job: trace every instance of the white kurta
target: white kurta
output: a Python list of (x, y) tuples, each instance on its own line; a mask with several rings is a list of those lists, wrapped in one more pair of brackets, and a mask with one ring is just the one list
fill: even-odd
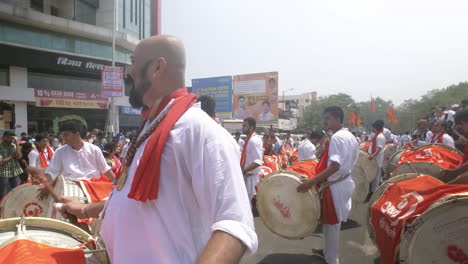
[(262, 163), (263, 165), (263, 142), (262, 137), (258, 135), (254, 135), (244, 147), (247, 147), (246, 156), (246, 161), (243, 169), (247, 168), (250, 164), (255, 163), (259, 165), (257, 168), (247, 173), (249, 176), (245, 177), (245, 184), (250, 200), (256, 193), (255, 187), (259, 180), (259, 175), (261, 168)]
[(401, 142), (400, 146), (403, 147), (407, 145), (411, 140), (411, 139), (410, 135), (406, 135), (406, 134), (401, 137)]
[[(43, 168), (42, 167), (40, 159), (40, 155), (36, 147), (35, 149), (32, 149), (28, 156), (29, 160), (29, 165), (33, 167), (39, 168)], [(49, 153), (49, 148), (44, 149), (44, 153), (46, 157), (46, 161), (49, 166), (50, 162), (48, 158)], [(52, 150), (52, 154), (54, 153)]]
[(306, 139), (299, 144), (298, 149), (298, 160), (301, 161), (305, 160), (316, 159), (316, 148), (315, 146), (310, 140)]
[[(127, 198), (138, 165), (146, 145), (146, 140), (138, 149), (128, 172), (127, 182), (121, 191), (114, 190), (106, 206), (101, 234), (104, 240), (111, 263), (149, 263), (174, 264), (195, 263), (197, 258), (205, 247), (213, 231), (219, 230), (228, 233), (242, 241), (250, 253), (255, 253), (258, 243), (249, 202), (240, 167), (240, 154), (238, 146), (232, 136), (222, 127), (213, 122), (200, 108), (199, 102), (191, 108), (177, 121), (170, 134), (162, 155), (158, 199), (142, 202)], [(142, 133), (149, 128), (148, 123)], [(157, 117), (154, 122), (166, 111), (167, 109)]]
[[(449, 135), (445, 133), (444, 134), (442, 140), (442, 144), (455, 148), (454, 139)], [(435, 136), (431, 143), (437, 143), (438, 141), (438, 136)]]
[(240, 137), (238, 142), (237, 140), (238, 145), (240, 149), (240, 153), (242, 151), (245, 141), (242, 139)]
[[(376, 140), (376, 144), (377, 146), (376, 150), (381, 147), (381, 151), (375, 157), (376, 162), (377, 160), (378, 166), (381, 168), (383, 166), (384, 156), (384, 151), (386, 143), (386, 139), (383, 134), (379, 134)], [(372, 151), (373, 145), (371, 140), (371, 144), (369, 146), (368, 152), (369, 154), (373, 154)]]
[(48, 168), (46, 170), (46, 174), (48, 174), (54, 179), (60, 175), (75, 179), (85, 179), (98, 178), (112, 168), (107, 164), (100, 148), (87, 142), (83, 142), (84, 144), (80, 150), (75, 150), (69, 145), (65, 145), (56, 150)]
[[(346, 175), (351, 173), (351, 171), (355, 166), (357, 162), (359, 153), (359, 145), (354, 135), (349, 132), (347, 128), (343, 128), (332, 135), (330, 141), (328, 165), (329, 167), (333, 161), (340, 164), (340, 169), (328, 178), (328, 181), (332, 181), (337, 180)], [(352, 194), (355, 188), (354, 182), (351, 176), (349, 176), (344, 180), (331, 185), (330, 187), (335, 208), (338, 220), (343, 222), (347, 221), (351, 207), (352, 202), (351, 199)]]
[(383, 128), (383, 132), (382, 133), (384, 136), (387, 142), (388, 141), (392, 141), (392, 134), (390, 130), (386, 128)]

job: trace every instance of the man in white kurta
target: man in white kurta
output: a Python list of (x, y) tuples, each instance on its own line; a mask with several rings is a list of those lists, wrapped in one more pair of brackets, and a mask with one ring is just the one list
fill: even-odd
[[(138, 165), (146, 145), (147, 139), (139, 148), (129, 169), (127, 183), (121, 191), (114, 190), (105, 210), (101, 234), (112, 263), (195, 263), (200, 253), (204, 248), (212, 233), (217, 230), (226, 232), (237, 238), (247, 247), (249, 252), (255, 252), (257, 247), (257, 237), (255, 232), (247, 194), (239, 165), (240, 154), (238, 146), (230, 134), (223, 128), (215, 123), (200, 109), (200, 105), (196, 104), (179, 119), (171, 131), (162, 156), (158, 199), (142, 202), (127, 198)], [(148, 123), (141, 134), (144, 134), (150, 125)]]
[(242, 151), (245, 141), (239, 136), (241, 136), (240, 132), (236, 132), (235, 135), (235, 137), (234, 138), (239, 146), (240, 151)]
[(314, 144), (308, 139), (310, 138), (306, 138), (299, 144), (298, 149), (298, 159), (299, 161), (310, 160), (316, 159), (316, 148)]
[(256, 194), (255, 186), (259, 181), (259, 175), (261, 167), (263, 163), (263, 142), (262, 137), (255, 133), (256, 125), (256, 121), (252, 118), (245, 118), (243, 125), (243, 132), (251, 139), (246, 139), (243, 148), (242, 155), (245, 155), (245, 160), (244, 165), (242, 169), (244, 176), (245, 184), (250, 201)]
[(38, 168), (43, 168), (40, 155), (39, 150), (43, 151), (45, 157), (45, 161), (47, 165), (48, 166), (50, 162), (49, 157), (53, 157), (54, 152), (51, 147), (48, 146), (49, 142), (48, 138), (44, 136), (37, 136), (36, 139), (36, 148), (33, 148), (31, 151), (28, 155), (29, 161), (29, 166), (35, 167)]
[(411, 137), (409, 132), (406, 132), (405, 135), (401, 136), (400, 145), (399, 143), (400, 148), (404, 148), (411, 140)]
[(455, 148), (454, 139), (450, 135), (446, 133), (447, 127), (448, 125), (446, 121), (436, 121), (436, 122), (433, 127), (433, 131), (434, 133), (430, 139), (429, 137), (428, 143), (437, 143), (442, 144)]
[[(383, 133), (379, 133), (375, 130), (375, 126), (374, 128), (374, 138), (376, 135), (376, 139), (372, 139), (368, 151), (369, 154), (371, 154), (372, 158), (376, 160), (378, 166), (378, 170), (376, 179), (371, 183), (371, 191), (374, 193), (379, 186), (382, 180), (382, 170), (384, 159), (384, 149), (386, 144), (386, 139)], [(375, 151), (373, 151), (373, 147), (374, 141), (376, 146)]]
[(303, 192), (311, 188), (325, 179), (329, 183), (338, 224), (323, 224), (323, 231), (325, 240), (324, 255), (326, 262), (330, 264), (335, 264), (339, 263), (339, 242), (341, 222), (346, 222), (350, 212), (352, 203), (351, 197), (355, 187), (354, 181), (350, 175), (357, 162), (359, 153), (359, 145), (354, 135), (348, 131), (348, 129), (343, 127), (343, 120), (344, 114), (341, 108), (335, 106), (325, 108), (324, 118), (327, 128), (334, 132), (330, 139), (328, 153), (327, 168), (315, 177), (306, 181), (298, 187), (298, 191)]

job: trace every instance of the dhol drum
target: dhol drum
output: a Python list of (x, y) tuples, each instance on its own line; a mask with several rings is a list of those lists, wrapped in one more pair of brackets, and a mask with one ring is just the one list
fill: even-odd
[(368, 194), (369, 190), (369, 184), (376, 178), (378, 170), (377, 160), (369, 160), (370, 154), (366, 152), (361, 150), (359, 156), (356, 166), (352, 169), (351, 175), (355, 184), (355, 190), (352, 197), (352, 200), (361, 203), (365, 200)]
[(384, 165), (386, 169), (385, 172), (386, 170), (387, 177), (391, 177), (391, 173), (398, 167), (400, 161), (401, 155), (402, 157), (403, 152), (408, 151), (413, 152), (410, 150), (402, 150), (404, 149), (397, 151), (389, 158), (388, 163)]
[(466, 209), (468, 205), (468, 185), (448, 185), (430, 176), (417, 174), (403, 174), (390, 179), (383, 184), (374, 194), (369, 203), (369, 231), (371, 238), (379, 248), (382, 264), (405, 263), (415, 264), (430, 263), (467, 263), (468, 239), (466, 239), (468, 224)]
[[(37, 256), (28, 250), (32, 245), (36, 251), (40, 256), (41, 250), (50, 250), (49, 246), (55, 248), (58, 252), (55, 253), (57, 258), (62, 254), (68, 254), (67, 251), (61, 251), (61, 249), (76, 249), (80, 255), (80, 249), (83, 250), (86, 263), (109, 263), (108, 258), (105, 251), (93, 237), (76, 226), (54, 219), (38, 217), (30, 217), (20, 218), (14, 218), (4, 219), (0, 220), (0, 252), (5, 251), (9, 251), (1, 253), (0, 259), (5, 258), (12, 259), (21, 259), (25, 263), (35, 263)], [(25, 250), (31, 253), (32, 254), (25, 254)]]
[[(61, 220), (65, 220), (58, 211), (53, 206), (54, 201), (50, 195), (42, 201), (37, 198), (40, 186), (28, 183), (16, 187), (5, 196), (1, 202), (1, 218), (8, 218), (26, 216), (43, 217), (47, 217)], [(59, 175), (55, 188), (54, 188), (57, 194), (77, 199), (84, 203), (87, 203), (89, 199), (83, 191), (79, 183)]]
[(321, 205), (319, 196), (314, 187), (305, 193), (299, 193), (296, 189), (306, 177), (302, 175), (289, 171), (281, 170), (273, 173), (260, 182), (257, 194), (257, 208), (262, 220), (269, 230), (282, 237), (289, 239), (301, 239), (312, 233), (316, 228), (319, 223), (321, 211)]
[(387, 166), (384, 165), (387, 164), (388, 164), (390, 160), (391, 157), (397, 152), (397, 148), (396, 144), (391, 143), (386, 145), (384, 151), (384, 160), (383, 164), (384, 164), (383, 168), (385, 173), (387, 174), (387, 170), (386, 172)]
[(394, 176), (406, 173), (417, 173), (426, 174), (434, 177), (439, 178), (444, 169), (453, 169), (459, 167), (464, 157), (456, 150), (447, 146), (439, 144), (427, 144), (413, 151), (406, 151), (401, 154), (399, 164), (392, 173), (392, 176)]

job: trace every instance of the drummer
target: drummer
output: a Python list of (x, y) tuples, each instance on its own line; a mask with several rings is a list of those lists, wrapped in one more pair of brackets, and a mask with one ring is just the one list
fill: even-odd
[(318, 250), (314, 250), (315, 254), (323, 256), (328, 264), (337, 264), (339, 261), (339, 243), (341, 222), (346, 222), (351, 209), (351, 197), (355, 187), (354, 182), (350, 176), (351, 171), (357, 163), (359, 151), (359, 144), (355, 137), (344, 127), (343, 122), (344, 114), (342, 109), (337, 106), (330, 106), (325, 109), (324, 114), (324, 126), (333, 132), (329, 142), (326, 146), (319, 163), (316, 168), (316, 176), (303, 182), (297, 189), (300, 192), (306, 192), (318, 184), (326, 184), (330, 186), (324, 189), (322, 201), (322, 218), (325, 247), (323, 251)]
[[(93, 178), (101, 178), (102, 174), (106, 175), (110, 181), (114, 180), (115, 176), (105, 159), (100, 148), (92, 144), (83, 141), (82, 138), (84, 131), (84, 126), (79, 120), (67, 120), (62, 123), (59, 129), (62, 137), (64, 138), (67, 144), (56, 150), (52, 159), (48, 167), (45, 171), (46, 178), (50, 181), (55, 181), (59, 175), (77, 180), (89, 180)], [(43, 199), (47, 197), (49, 191), (45, 188), (42, 188), (38, 198)], [(38, 170), (30, 168), (29, 169), (33, 177), (37, 177), (43, 174)]]
[[(448, 170), (444, 171), (443, 181), (452, 184), (468, 184), (468, 140), (465, 144), (464, 153), (464, 158), (462, 163), (460, 167), (456, 169)], [(457, 112), (455, 116), (455, 123), (457, 127), (464, 133), (468, 132), (468, 109), (464, 109)]]
[(316, 159), (316, 146), (321, 138), (321, 134), (319, 133), (314, 132), (310, 132), (305, 139), (301, 142), (300, 143), (298, 147), (298, 160), (301, 161), (308, 160), (312, 160)]
[(374, 159), (377, 161), (378, 169), (377, 176), (371, 184), (371, 192), (369, 195), (369, 199), (372, 193), (376, 191), (380, 184), (382, 179), (382, 170), (384, 158), (384, 151), (386, 140), (385, 136), (383, 135), (384, 121), (382, 120), (378, 120), (373, 123), (372, 128), (372, 132), (374, 133), (374, 137), (371, 139), (371, 143), (369, 147), (368, 153), (372, 155), (369, 156), (369, 161)]
[(455, 148), (454, 141), (454, 140), (451, 136), (446, 133), (448, 126), (447, 122), (442, 120), (440, 120), (435, 122), (433, 129), (433, 136), (429, 139), (428, 143), (437, 143), (442, 144)]

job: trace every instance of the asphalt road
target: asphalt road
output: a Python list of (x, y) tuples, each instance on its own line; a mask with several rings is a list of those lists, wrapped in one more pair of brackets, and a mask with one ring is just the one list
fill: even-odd
[[(244, 257), (241, 264), (252, 264), (256, 263), (267, 264), (278, 264), (282, 263), (293, 264), (300, 264), (304, 263), (311, 264), (317, 264), (326, 263), (321, 258), (313, 255), (312, 249), (323, 249), (323, 235), (319, 229), (313, 234), (301, 240), (289, 240), (278, 236), (271, 232), (263, 223), (261, 217), (255, 216), (255, 226), (259, 241), (259, 246), (258, 250), (254, 255)], [(349, 219), (347, 223), (342, 224), (340, 244), (340, 263), (373, 264), (379, 263), (378, 256), (378, 251), (369, 237), (367, 229), (367, 203), (359, 203), (353, 202), (353, 207)]]

